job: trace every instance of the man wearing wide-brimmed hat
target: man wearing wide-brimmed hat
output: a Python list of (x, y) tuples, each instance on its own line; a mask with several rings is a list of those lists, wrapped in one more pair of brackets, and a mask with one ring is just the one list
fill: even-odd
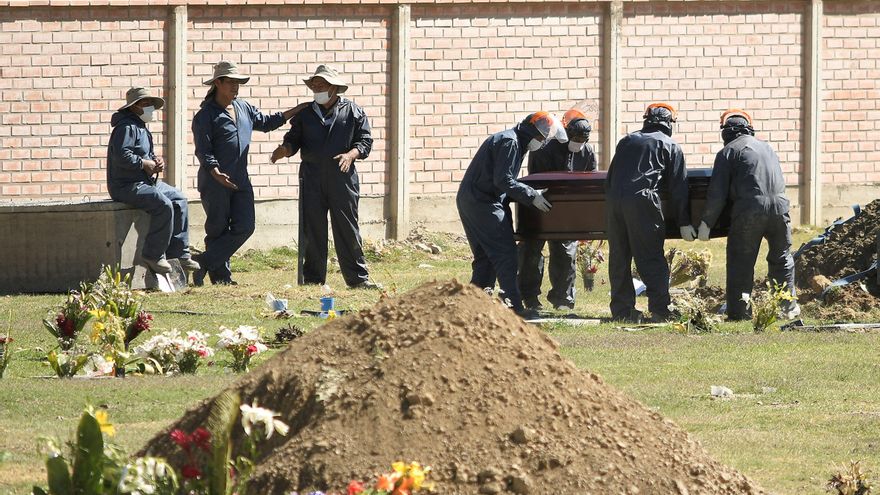
[(369, 121), (363, 109), (350, 100), (341, 96), (349, 87), (336, 69), (327, 65), (319, 65), (314, 74), (302, 80), (314, 94), (314, 100), (308, 108), (296, 114), (282, 144), (272, 154), (272, 161), (292, 156), (301, 150), (300, 183), (300, 250), (303, 256), (299, 277), (300, 283), (321, 284), (326, 283), (328, 247), (328, 211), (332, 228), (335, 248), (344, 280), (347, 286), (361, 288), (379, 288), (369, 279), (358, 222), (359, 182), (354, 160), (368, 158), (373, 143)]
[(206, 273), (213, 284), (233, 284), (229, 263), (230, 258), (255, 231), (254, 195), (247, 169), (252, 130), (267, 132), (278, 128), (294, 115), (296, 108), (267, 115), (237, 96), (241, 85), (246, 84), (250, 78), (242, 73), (234, 62), (222, 61), (213, 66), (213, 77), (203, 82), (210, 88), (192, 124), (196, 155), (200, 163), (198, 175), (198, 188), (206, 214), (205, 231), (205, 251), (196, 257), (203, 268), (193, 274), (194, 284), (202, 286)]
[(112, 132), (108, 148), (107, 186), (111, 198), (146, 211), (150, 216), (150, 226), (144, 242), (141, 258), (154, 271), (161, 274), (171, 272), (172, 268), (167, 259), (177, 258), (183, 268), (192, 271), (201, 268), (190, 256), (188, 228), (188, 213), (187, 200), (179, 190), (159, 180), (158, 176), (165, 168), (164, 160), (155, 154), (151, 134), (145, 124), (153, 120), (155, 112), (164, 106), (164, 99), (151, 95), (146, 88), (136, 87), (127, 91), (125, 104), (111, 117)]

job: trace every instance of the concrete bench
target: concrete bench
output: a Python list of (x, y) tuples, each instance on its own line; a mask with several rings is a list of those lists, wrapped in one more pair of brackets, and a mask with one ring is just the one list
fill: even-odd
[(0, 203), (0, 294), (21, 293), (62, 292), (79, 287), (80, 281), (93, 281), (99, 276), (102, 265), (119, 266), (124, 270), (131, 270), (139, 261), (144, 237), (149, 227), (149, 217), (143, 211), (109, 200), (81, 202)]

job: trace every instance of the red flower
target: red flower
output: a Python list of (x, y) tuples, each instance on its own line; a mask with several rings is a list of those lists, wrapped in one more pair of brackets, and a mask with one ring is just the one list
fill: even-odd
[(258, 351), (257, 347), (254, 345), (249, 345), (247, 348), (247, 354), (250, 355), (256, 354)]
[(176, 429), (171, 432), (170, 436), (172, 440), (175, 443), (184, 450), (188, 452), (189, 447), (193, 440), (191, 436), (187, 434), (183, 431), (179, 429)]
[(362, 493), (365, 489), (363, 483), (359, 481), (353, 480), (348, 484), (347, 490), (347, 495), (356, 495)]
[(210, 439), (211, 435), (209, 431), (201, 427), (200, 427), (195, 430), (191, 436), (192, 442), (201, 449), (207, 452), (211, 451), (210, 450)]
[(74, 337), (75, 331), (75, 326), (73, 320), (67, 318), (63, 314), (59, 314), (56, 319), (56, 323), (59, 329), (64, 336), (69, 338)]
[(184, 465), (182, 468), (181, 473), (185, 479), (196, 479), (201, 478), (202, 474), (201, 470), (197, 467), (192, 465)]

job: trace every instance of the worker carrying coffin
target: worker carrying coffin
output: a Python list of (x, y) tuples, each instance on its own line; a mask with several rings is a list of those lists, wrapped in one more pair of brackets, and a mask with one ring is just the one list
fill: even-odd
[(697, 237), (689, 213), (689, 196), (685, 160), (681, 147), (671, 138), (678, 113), (673, 107), (664, 103), (653, 103), (648, 106), (643, 114), (644, 123), (642, 129), (625, 136), (618, 144), (606, 178), (607, 233), (609, 245), (609, 276), (611, 288), (611, 313), (614, 320), (641, 321), (642, 315), (636, 308), (631, 266), (633, 259), (646, 287), (652, 321), (664, 321), (674, 317), (669, 308), (669, 267), (664, 255), (665, 225), (659, 194), (661, 188), (666, 188), (672, 213), (677, 221), (683, 240), (692, 241)]
[[(574, 308), (575, 298), (576, 261), (577, 240), (552, 240), (526, 239), (520, 242), (518, 250), (519, 258), (518, 285), (526, 308), (538, 310), (543, 308), (538, 298), (540, 294), (544, 271), (544, 262), (543, 249), (546, 241), (549, 245), (549, 275), (551, 288), (547, 295), (548, 302), (556, 309), (569, 310)], [(567, 143), (552, 140), (545, 146), (529, 153), (528, 174), (553, 171), (584, 172), (593, 171), (597, 168), (594, 150), (588, 142), (592, 128), (590, 121), (578, 109), (571, 109), (563, 117), (562, 122), (568, 139)]]
[(510, 201), (516, 201), (524, 205), (530, 205), (546, 213), (552, 207), (543, 195), (544, 191), (535, 189), (517, 180), (526, 151), (536, 151), (552, 139), (567, 142), (565, 130), (556, 118), (546, 112), (536, 112), (527, 117), (513, 128), (493, 134), (483, 142), (467, 169), (458, 190), (456, 201), (460, 217), (473, 255), (471, 283), (483, 288), (494, 288), (496, 278), (504, 297), (518, 314), (526, 315), (517, 283), (517, 249), (514, 238)]
[[(743, 110), (732, 109), (723, 113), (720, 120), (721, 134), (724, 146), (717, 154), (707, 195), (706, 205), (699, 228), (699, 240), (709, 241), (710, 232), (725, 206), (731, 202), (731, 223), (727, 246), (727, 281), (726, 286), (727, 314), (729, 320), (751, 319), (747, 301), (753, 287), (754, 268), (762, 239), (766, 238), (769, 245), (767, 258), (769, 279), (781, 286), (784, 282), (793, 297), (795, 295), (794, 276), (794, 262), (790, 252), (792, 239), (788, 200), (785, 195), (785, 183), (778, 157), (770, 145), (756, 138), (751, 116)], [(784, 317), (793, 318), (801, 313), (796, 301), (792, 298), (783, 309)]]

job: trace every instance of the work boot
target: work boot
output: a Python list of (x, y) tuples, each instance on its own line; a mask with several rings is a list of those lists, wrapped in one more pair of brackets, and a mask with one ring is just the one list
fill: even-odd
[(543, 306), (537, 297), (528, 297), (523, 299), (523, 304), (525, 308), (537, 311), (543, 310)]
[(146, 258), (142, 258), (144, 262), (151, 270), (157, 274), (166, 274), (172, 272), (172, 267), (168, 261), (163, 257), (157, 260), (153, 260)]
[(187, 271), (194, 272), (200, 270), (201, 268), (200, 264), (196, 261), (190, 257), (185, 257), (183, 258), (179, 258), (178, 260), (182, 268)]
[(207, 274), (207, 270), (199, 260), (201, 259), (201, 255), (198, 254), (191, 257), (191, 260), (199, 265), (199, 267), (192, 271), (192, 282), (193, 286), (200, 287), (204, 285), (204, 281)]
[(666, 323), (670, 322), (677, 321), (681, 318), (681, 313), (676, 310), (667, 311), (661, 312), (652, 313), (651, 318), (648, 320), (653, 323)]
[(230, 278), (223, 278), (225, 279), (212, 280), (212, 284), (217, 285), (229, 285), (234, 286), (239, 284)]

